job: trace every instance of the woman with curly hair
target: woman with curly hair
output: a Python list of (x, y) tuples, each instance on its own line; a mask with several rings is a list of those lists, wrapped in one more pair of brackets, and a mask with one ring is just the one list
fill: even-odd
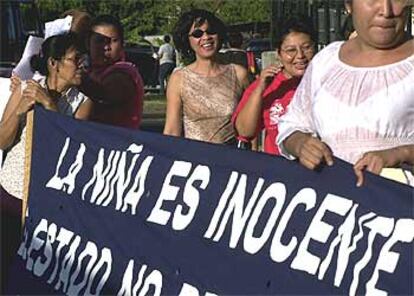
[(212, 13), (202, 9), (194, 9), (183, 14), (178, 21), (173, 33), (173, 40), (178, 51), (187, 59), (193, 61), (187, 66), (174, 72), (171, 77), (167, 89), (167, 106), (166, 121), (164, 129), (164, 134), (188, 138), (208, 142), (222, 144), (236, 144), (235, 132), (231, 123), (231, 117), (244, 89), (248, 85), (247, 70), (241, 66), (233, 64), (223, 65), (217, 62), (217, 54), (226, 36), (226, 28), (223, 22)]

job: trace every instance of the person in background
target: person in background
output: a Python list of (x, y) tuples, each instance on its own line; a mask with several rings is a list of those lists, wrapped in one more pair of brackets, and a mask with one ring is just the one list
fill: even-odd
[(160, 90), (160, 94), (165, 95), (165, 83), (173, 71), (176, 65), (175, 60), (176, 59), (174, 47), (170, 43), (171, 39), (169, 35), (165, 35), (163, 39), (164, 40), (164, 44), (160, 46), (156, 57), (159, 61), (160, 66), (159, 69), (159, 78)]
[(232, 120), (238, 135), (238, 138), (245, 142), (247, 142), (254, 138), (264, 129), (265, 131), (264, 152), (276, 155), (280, 154), (275, 142), (278, 131), (278, 126), (279, 118), (285, 113), (288, 106), (301, 79), (314, 54), (315, 46), (315, 34), (310, 23), (301, 20), (304, 18), (290, 18), (281, 25), (280, 35), (276, 43), (277, 55), (282, 65), (282, 69), (277, 65), (270, 65), (263, 69), (258, 79), (249, 86), (244, 93), (242, 99), (233, 115)]
[(91, 34), (89, 42), (89, 46), (91, 62), (91, 68), (88, 74), (84, 75), (81, 87), (82, 91), (87, 94), (94, 102), (94, 107), (91, 116), (91, 120), (102, 123), (129, 128), (137, 129), (140, 125), (142, 116), (143, 104), (144, 88), (142, 79), (136, 67), (131, 63), (125, 61), (123, 28), (119, 20), (109, 15), (101, 15), (93, 20), (91, 26)]
[(81, 82), (81, 70), (83, 45), (73, 33), (51, 36), (43, 42), (40, 54), (31, 57), (31, 66), (43, 76), (38, 81), (32, 80), (19, 84), (10, 96), (0, 123), (0, 149), (7, 151), (5, 161), (0, 173), (0, 195), (1, 225), (1, 283), (5, 283), (8, 275), (7, 270), (19, 243), (21, 225), (24, 171), (26, 124), (26, 114), (36, 102), (46, 109), (79, 119), (88, 119), (91, 109), (91, 101), (77, 89)]
[[(414, 164), (414, 82), (414, 41), (405, 30), (411, 9), (411, 2), (397, 0), (346, 0), (346, 7), (351, 14), (357, 34), (355, 38), (330, 44), (315, 56), (304, 76), (287, 111), (279, 123), (279, 135), (277, 141), (282, 154), (290, 159), (298, 159), (301, 164), (310, 169), (319, 168), (325, 164), (333, 165), (333, 155), (353, 164), (357, 180), (357, 186), (362, 186), (364, 179), (363, 171), (367, 171), (378, 174), (386, 167), (402, 167)], [(414, 185), (414, 179), (410, 170), (403, 170), (408, 184)]]
[(214, 143), (236, 145), (235, 133), (231, 123), (231, 116), (241, 96), (243, 89), (248, 83), (247, 72), (244, 67), (233, 64), (223, 65), (217, 62), (217, 54), (226, 35), (226, 29), (224, 23), (208, 10), (194, 9), (181, 15), (175, 27), (173, 38), (177, 49), (188, 59), (192, 60), (191, 64), (175, 72), (171, 75), (167, 90), (167, 104), (166, 121), (163, 134), (177, 136), (182, 136), (186, 138)]

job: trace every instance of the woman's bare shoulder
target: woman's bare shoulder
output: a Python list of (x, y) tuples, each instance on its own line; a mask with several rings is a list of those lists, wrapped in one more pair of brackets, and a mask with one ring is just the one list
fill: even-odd
[(185, 71), (185, 68), (178, 68), (180, 69), (175, 69), (171, 75), (169, 79), (169, 81), (181, 81)]

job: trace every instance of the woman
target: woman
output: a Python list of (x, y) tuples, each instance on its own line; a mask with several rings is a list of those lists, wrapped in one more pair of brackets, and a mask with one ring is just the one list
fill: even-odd
[(226, 33), (224, 23), (213, 14), (204, 10), (195, 9), (182, 15), (176, 25), (173, 35), (175, 45), (185, 58), (194, 60), (191, 64), (173, 73), (170, 78), (167, 89), (167, 105), (166, 120), (164, 131), (165, 135), (182, 136), (191, 139), (222, 144), (236, 144), (234, 129), (231, 123), (231, 117), (244, 88), (248, 84), (247, 71), (241, 66), (232, 64), (226, 65), (219, 64), (216, 59)]
[(5, 280), (6, 270), (14, 251), (16, 250), (19, 239), (23, 192), (23, 185), (25, 150), (25, 116), (36, 102), (48, 110), (61, 113), (79, 119), (87, 119), (91, 109), (91, 101), (76, 88), (81, 83), (82, 45), (73, 33), (53, 36), (45, 40), (42, 45), (41, 53), (32, 57), (31, 62), (32, 68), (44, 76), (39, 81), (29, 80), (25, 86), (20, 83), (10, 96), (0, 123), (0, 148), (8, 152), (3, 166), (0, 172), (0, 193), (2, 228), (1, 237), (2, 275), (2, 280)]
[(125, 62), (125, 54), (123, 46), (123, 28), (120, 22), (115, 18), (109, 15), (102, 15), (93, 20), (91, 26), (90, 46), (91, 70), (89, 74), (84, 77), (81, 88), (95, 103), (91, 120), (107, 124), (136, 129), (140, 126), (142, 115), (144, 90), (142, 78), (133, 63)]
[(275, 142), (278, 131), (278, 122), (280, 117), (284, 114), (307, 67), (314, 54), (314, 34), (312, 30), (312, 26), (298, 19), (292, 18), (286, 21), (281, 27), (280, 37), (278, 38), (277, 49), (277, 53), (282, 66), (271, 65), (262, 70), (260, 77), (247, 88), (233, 116), (232, 120), (240, 139), (246, 142), (256, 137), (261, 130), (265, 129), (264, 151), (270, 154), (279, 155), (279, 151)]
[[(408, 16), (411, 11), (406, 0), (380, 0), (350, 1), (345, 3), (348, 10), (352, 15), (357, 36), (345, 42), (335, 42), (316, 55), (308, 69), (285, 115), (279, 125), (278, 143), (283, 154), (291, 159), (296, 158), (307, 168), (314, 169), (324, 163), (333, 164), (332, 154), (354, 164), (354, 169), (357, 176), (357, 185), (362, 186), (364, 170), (379, 174), (383, 167), (400, 167), (403, 163), (414, 164), (413, 146), (414, 142), (414, 84), (412, 80), (414, 73), (414, 42), (405, 32)], [(413, 184), (409, 179), (411, 173), (406, 170), (407, 182)]]

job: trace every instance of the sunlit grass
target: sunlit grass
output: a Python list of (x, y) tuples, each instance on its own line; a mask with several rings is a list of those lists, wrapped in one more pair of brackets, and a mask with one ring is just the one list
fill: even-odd
[(161, 95), (153, 94), (148, 94), (150, 95), (145, 95), (144, 100), (144, 115), (149, 114), (164, 114), (166, 109), (166, 101), (165, 96)]

